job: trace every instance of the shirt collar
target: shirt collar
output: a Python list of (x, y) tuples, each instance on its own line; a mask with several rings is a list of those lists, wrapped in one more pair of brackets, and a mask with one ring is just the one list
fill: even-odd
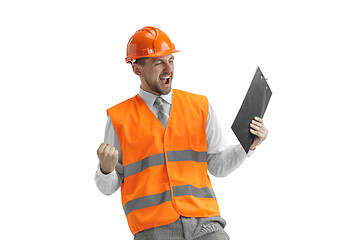
[[(147, 105), (147, 106), (151, 107), (154, 103), (156, 99), (158, 96), (156, 95), (151, 93), (144, 90), (140, 87), (139, 94), (139, 95), (144, 101)], [(171, 105), (172, 101), (172, 89), (169, 94), (164, 95), (160, 95), (161, 98)]]

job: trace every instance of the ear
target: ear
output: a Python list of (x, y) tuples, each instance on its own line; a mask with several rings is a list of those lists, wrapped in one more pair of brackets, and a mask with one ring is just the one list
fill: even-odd
[(134, 73), (139, 76), (142, 77), (143, 74), (141, 66), (140, 66), (137, 64), (133, 64), (132, 67)]

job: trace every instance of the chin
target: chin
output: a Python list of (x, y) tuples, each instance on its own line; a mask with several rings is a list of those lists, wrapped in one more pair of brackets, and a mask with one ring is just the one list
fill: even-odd
[(171, 91), (171, 86), (169, 89), (162, 91), (162, 95), (166, 95), (170, 93)]

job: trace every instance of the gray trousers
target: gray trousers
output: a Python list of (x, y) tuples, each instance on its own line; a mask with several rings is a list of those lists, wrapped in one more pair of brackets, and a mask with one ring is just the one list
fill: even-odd
[(134, 240), (195, 240), (228, 240), (230, 239), (228, 235), (224, 230), (226, 224), (225, 220), (220, 217), (198, 218), (191, 218), (181, 217), (174, 222), (167, 225), (161, 226), (154, 228), (147, 229), (136, 234), (135, 235)]

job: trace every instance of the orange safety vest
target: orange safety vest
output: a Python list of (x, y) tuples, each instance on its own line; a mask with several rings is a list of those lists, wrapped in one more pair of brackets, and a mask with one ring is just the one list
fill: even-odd
[(220, 216), (220, 211), (210, 181), (207, 171), (207, 153), (206, 124), (208, 113), (208, 101), (206, 97), (178, 90), (173, 90), (172, 107), (166, 130), (139, 95), (118, 104), (107, 110), (119, 140), (123, 156), (124, 180), (121, 186), (122, 203), (130, 229), (133, 234), (146, 229), (168, 224), (177, 220), (180, 215), (186, 217), (201, 217)]

